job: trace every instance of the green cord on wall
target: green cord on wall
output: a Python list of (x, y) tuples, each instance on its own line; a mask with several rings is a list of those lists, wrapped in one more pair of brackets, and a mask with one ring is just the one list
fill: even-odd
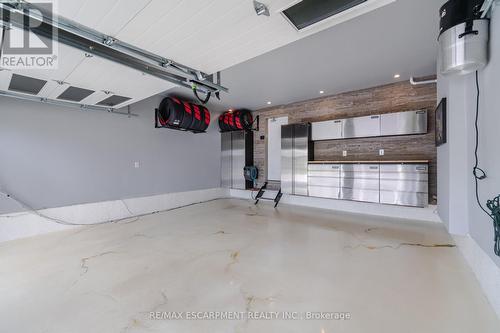
[(499, 195), (492, 200), (488, 200), (486, 205), (491, 212), (491, 216), (494, 222), (495, 237), (494, 242), (495, 240), (495, 246), (494, 250), (496, 255), (500, 257), (500, 195)]

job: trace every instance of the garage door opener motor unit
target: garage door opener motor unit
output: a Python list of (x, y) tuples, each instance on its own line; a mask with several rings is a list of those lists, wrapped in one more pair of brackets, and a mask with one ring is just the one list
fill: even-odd
[(440, 30), (438, 39), (440, 47), (441, 71), (444, 75), (461, 74), (467, 74), (482, 68), (488, 63), (489, 19), (486, 18), (488, 4), (492, 1), (476, 0), (449, 0), (440, 9)]

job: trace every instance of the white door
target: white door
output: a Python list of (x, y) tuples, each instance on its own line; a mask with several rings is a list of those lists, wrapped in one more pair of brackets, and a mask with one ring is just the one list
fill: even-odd
[(278, 118), (272, 118), (268, 119), (268, 129), (267, 152), (267, 176), (268, 180), (275, 181), (281, 181), (281, 125), (288, 125), (288, 117), (280, 117)]

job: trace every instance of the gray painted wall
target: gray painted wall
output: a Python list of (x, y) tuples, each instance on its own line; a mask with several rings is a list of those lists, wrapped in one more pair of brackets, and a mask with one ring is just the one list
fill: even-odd
[[(84, 111), (4, 98), (0, 98), (0, 186), (38, 209), (151, 195), (220, 187), (220, 136), (214, 114), (208, 134), (194, 134), (154, 128), (154, 108), (159, 105), (161, 97), (154, 97), (131, 106), (132, 112), (141, 116), (129, 118), (102, 112)], [(2, 197), (0, 201), (0, 214), (22, 210), (19, 206)], [(141, 164), (138, 169), (133, 166), (137, 160)]]
[[(450, 232), (458, 234), (469, 234), (500, 268), (500, 259), (493, 253), (493, 222), (480, 209), (476, 203), (472, 170), (474, 162), (474, 125), (476, 94), (475, 79), (474, 73), (466, 76), (459, 76), (448, 78), (438, 77), (438, 96), (447, 97), (449, 103), (448, 114), (449, 144), (438, 148), (438, 202), (440, 215), (447, 225)], [(500, 5), (494, 7), (490, 30), (490, 62), (487, 67), (479, 72), (481, 94), (480, 115), (479, 125), (480, 129), (480, 166), (488, 173), (488, 178), (480, 182), (480, 197), (483, 204), (500, 193), (500, 157), (498, 145), (500, 141), (500, 96), (499, 92), (500, 82)]]

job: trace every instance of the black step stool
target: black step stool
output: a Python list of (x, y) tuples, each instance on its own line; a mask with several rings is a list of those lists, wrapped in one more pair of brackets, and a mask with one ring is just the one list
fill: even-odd
[(281, 187), (279, 190), (275, 198), (267, 198), (263, 197), (264, 194), (266, 189), (267, 189), (268, 182), (265, 182), (263, 186), (259, 189), (258, 193), (255, 199), (255, 205), (257, 205), (260, 199), (261, 200), (267, 200), (271, 201), (271, 200), (275, 202), (274, 208), (276, 208), (278, 205), (282, 196)]

